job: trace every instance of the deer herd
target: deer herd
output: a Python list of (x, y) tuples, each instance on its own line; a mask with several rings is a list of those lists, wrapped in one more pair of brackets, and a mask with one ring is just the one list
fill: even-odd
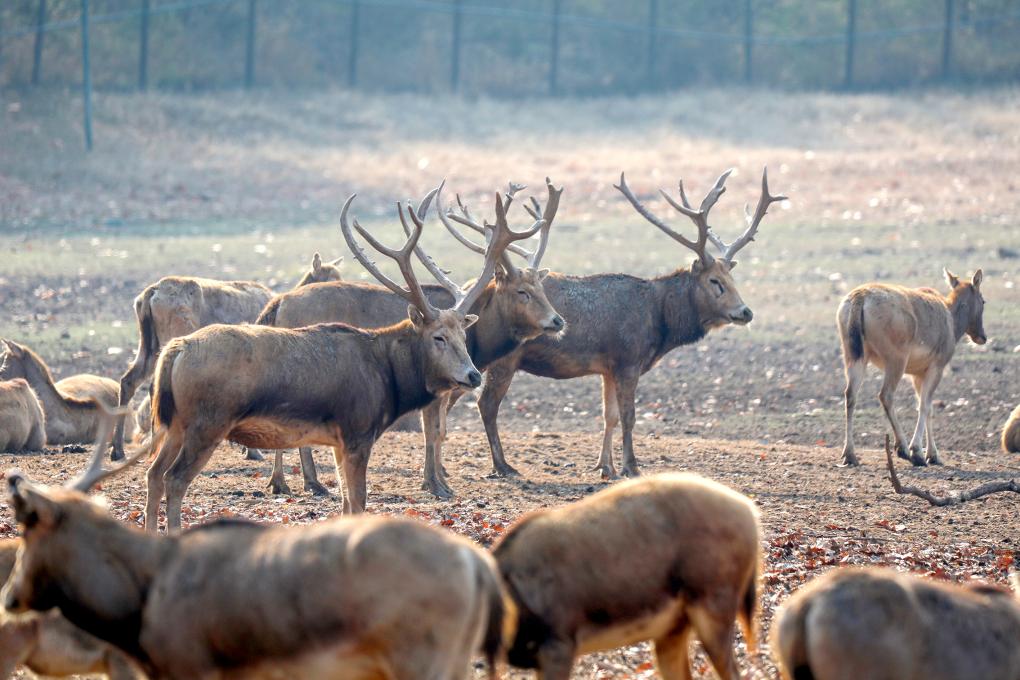
[[(415, 204), (395, 206), (406, 240), (400, 248), (385, 246), (353, 217), (354, 195), (342, 205), (340, 234), (355, 259), (379, 284), (348, 281), (317, 253), (295, 289), (276, 295), (262, 284), (169, 275), (144, 289), (134, 301), (139, 350), (120, 382), (86, 373), (56, 381), (38, 353), (10, 339), (0, 344), (0, 451), (34, 451), (49, 445), (92, 443), (90, 462), (80, 476), (62, 486), (39, 484), (15, 469), (6, 473), (6, 496), (21, 535), (0, 543), (0, 679), (21, 667), (46, 675), (104, 673), (113, 678), (298, 678), (454, 680), (471, 676), (473, 658), (483, 656), (492, 679), (505, 662), (549, 680), (568, 680), (578, 655), (651, 640), (658, 672), (668, 680), (691, 678), (689, 638), (698, 638), (719, 678), (740, 678), (735, 652), (738, 622), (750, 653), (757, 650), (762, 541), (756, 504), (741, 493), (690, 473), (641, 476), (633, 442), (638, 381), (669, 352), (726, 325), (747, 325), (754, 317), (732, 278), (737, 254), (753, 240), (770, 206), (786, 197), (771, 194), (763, 172), (760, 198), (741, 235), (727, 245), (709, 224), (710, 211), (726, 190), (727, 170), (694, 208), (680, 182), (678, 199), (661, 192), (673, 209), (693, 222), (697, 236), (690, 239), (648, 210), (621, 175), (617, 188), (640, 216), (697, 256), (691, 265), (651, 279), (619, 274), (572, 276), (540, 268), (563, 192), (546, 179), (545, 200), (521, 201), (531, 224), (512, 230), (508, 217), (522, 185), (496, 193), (493, 218), (477, 220), (459, 198), (444, 208), (442, 183)], [(405, 518), (365, 515), (372, 449), (382, 434), (420, 411), (424, 439), (422, 489), (443, 500), (456, 494), (442, 463), (448, 411), (464, 393), (482, 387), (477, 402), (497, 477), (519, 474), (506, 459), (497, 424), (498, 409), (517, 370), (554, 379), (601, 376), (604, 424), (602, 448), (594, 467), (605, 478), (632, 477), (578, 501), (525, 514), (487, 551), (449, 531)], [(770, 647), (784, 679), (923, 678), (1020, 680), (1020, 599), (1000, 587), (939, 583), (889, 570), (837, 568), (806, 585), (783, 604), (771, 626)], [(891, 451), (917, 465), (942, 463), (932, 434), (932, 397), (961, 337), (985, 343), (980, 269), (968, 281), (945, 271), (950, 293), (871, 282), (849, 292), (836, 313), (845, 367), (846, 440), (840, 465), (858, 466), (853, 437), (855, 405), (869, 362), (886, 371), (879, 396), (895, 437), (885, 451), (894, 489), (939, 505), (1018, 487), (1016, 482), (944, 498), (898, 483)], [(182, 531), (182, 504), (188, 489), (223, 440), (242, 444), (251, 458), (273, 449), (272, 492), (287, 494), (283, 450), (298, 448), (306, 492), (324, 495), (310, 447), (331, 446), (345, 516), (308, 525), (285, 527), (224, 518)], [(141, 459), (148, 460), (143, 531), (116, 520), (87, 493)], [(477, 278), (459, 283), (419, 243), (432, 207), (452, 237), (482, 258)], [(909, 442), (895, 415), (892, 395), (905, 372), (917, 392), (918, 420)], [(1020, 451), (1020, 406), (1001, 435), (1005, 451)], [(397, 265), (402, 282), (386, 276), (359, 241)], [(128, 405), (149, 379), (152, 387), (134, 412)], [(622, 459), (613, 461), (613, 434), (622, 430)], [(415, 263), (436, 281), (420, 282)], [(165, 499), (166, 533), (157, 526)]]

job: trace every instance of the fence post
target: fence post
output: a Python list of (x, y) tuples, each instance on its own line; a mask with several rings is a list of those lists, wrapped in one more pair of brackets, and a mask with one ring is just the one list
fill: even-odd
[(853, 85), (854, 59), (856, 43), (856, 20), (857, 0), (847, 0), (847, 17), (845, 66), (843, 84), (844, 88), (851, 88)]
[(549, 94), (554, 95), (558, 92), (558, 70), (560, 39), (560, 33), (561, 11), (562, 0), (553, 0), (552, 19), (551, 54), (550, 59), (549, 78), (548, 82)]
[(455, 0), (453, 16), (452, 49), (451, 72), (451, 89), (455, 94), (459, 89), (460, 64), (462, 13), (462, 0)]
[(47, 9), (47, 5), (46, 0), (39, 0), (38, 7), (33, 57), (32, 77), (31, 81), (32, 85), (38, 85), (40, 81), (42, 52), (43, 52), (44, 31), (43, 27), (46, 21)]
[(92, 90), (90, 62), (89, 0), (81, 0), (81, 29), (82, 63), (83, 108), (85, 144), (86, 150), (90, 152), (93, 147), (92, 120), (92, 103), (91, 98)]
[(360, 0), (353, 0), (351, 7), (352, 11), (351, 16), (348, 69), (348, 83), (351, 88), (357, 86), (357, 70), (360, 24)]
[(144, 92), (147, 88), (148, 78), (148, 52), (149, 30), (150, 8), (150, 0), (142, 0), (140, 22), (139, 60), (138, 73), (138, 89)]
[(949, 79), (951, 75), (952, 47), (952, 42), (955, 17), (954, 4), (954, 0), (945, 0), (945, 21), (943, 41), (941, 72), (941, 76), (943, 80)]
[(752, 0), (745, 0), (744, 23), (744, 79), (746, 84), (751, 84), (753, 81), (753, 7)]
[(652, 89), (656, 82), (656, 77), (657, 45), (656, 34), (658, 19), (658, 0), (649, 0), (648, 16), (647, 37), (646, 76), (646, 83), (648, 88)]
[(248, 0), (247, 23), (245, 60), (244, 86), (246, 90), (253, 88), (255, 77), (255, 48), (256, 26), (256, 6), (257, 0)]

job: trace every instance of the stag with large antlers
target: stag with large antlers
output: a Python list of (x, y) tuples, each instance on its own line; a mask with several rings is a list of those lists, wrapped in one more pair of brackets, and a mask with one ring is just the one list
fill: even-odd
[[(547, 180), (548, 199), (544, 207), (534, 198), (529, 212), (535, 221), (531, 228), (518, 232), (512, 231), (508, 224), (507, 212), (515, 196), (524, 186), (511, 184), (504, 197), (496, 196), (495, 225), (478, 227), (490, 241), (488, 246), (479, 245), (457, 234), (468, 247), (483, 255), (491, 251), (492, 262), (486, 261), (482, 271), (496, 270), (492, 282), (486, 286), (469, 311), (477, 315), (479, 320), (467, 330), (467, 348), (476, 367), (481, 371), (525, 342), (543, 334), (556, 335), (564, 328), (564, 321), (547, 299), (542, 285), (547, 270), (538, 269), (558, 207), (561, 192)], [(332, 282), (289, 292), (275, 297), (260, 316), (258, 323), (285, 328), (296, 328), (317, 323), (340, 321), (363, 328), (375, 328), (395, 323), (404, 315), (404, 306), (400, 298), (381, 286), (354, 282)], [(457, 390), (423, 408), (425, 444), (424, 487), (437, 497), (448, 498), (454, 494), (443, 473), (442, 446), (446, 431), (446, 413), (449, 406), (464, 392)], [(463, 297), (463, 290), (419, 246), (414, 252), (440, 284), (422, 286), (431, 304), (451, 306)], [(310, 448), (300, 451), (306, 490), (324, 492), (324, 487), (318, 482)], [(269, 487), (278, 494), (287, 490), (283, 475), (282, 452), (278, 451)], [(416, 223), (423, 220), (433, 198), (440, 204), (442, 185), (425, 196), (411, 217)], [(537, 247), (531, 253), (515, 243), (533, 235), (537, 229), (540, 235)], [(508, 249), (528, 258), (528, 267), (517, 268), (505, 254)], [(405, 233), (410, 234), (410, 228), (404, 220)]]
[(126, 464), (104, 471), (102, 463), (114, 417), (108, 411), (86, 473), (62, 489), (36, 485), (15, 470), (6, 475), (7, 498), (23, 536), (11, 575), (0, 594), (6, 610), (16, 613), (57, 609), (71, 624), (132, 656), (149, 677), (176, 680), (226, 678), (309, 678), (343, 680), (367, 678), (467, 680), (473, 655), (485, 652), (493, 679), (510, 613), (493, 559), (469, 541), (449, 532), (405, 519), (374, 517), (343, 518), (300, 527), (265, 526), (240, 520), (220, 520), (175, 536), (151, 535), (115, 520), (84, 494), (97, 483), (125, 469), (144, 449)]
[(154, 442), (160, 442), (159, 452), (148, 471), (148, 492), (145, 520), (146, 528), (155, 532), (160, 500), (166, 495), (168, 528), (179, 530), (182, 499), (189, 484), (209, 460), (219, 441), (227, 439), (252, 447), (276, 449), (316, 445), (331, 445), (344, 497), (344, 512), (362, 512), (365, 506), (367, 465), (375, 440), (401, 415), (424, 406), (451, 389), (478, 387), (482, 378), (467, 353), (465, 332), (478, 318), (467, 312), (486, 287), (493, 273), (495, 256), (505, 244), (505, 237), (489, 241), (492, 251), (481, 276), (453, 309), (438, 310), (428, 301), (414, 273), (411, 257), (422, 232), (422, 223), (410, 212), (415, 226), (401, 250), (384, 247), (355, 220), (353, 226), (377, 251), (399, 264), (407, 290), (383, 274), (357, 244), (347, 217), (354, 195), (344, 205), (340, 217), (342, 233), (358, 261), (385, 286), (409, 305), (404, 322), (373, 331), (336, 322), (294, 329), (269, 327), (214, 325), (170, 342), (159, 357), (154, 388)]
[[(711, 330), (732, 324), (745, 325), (753, 319), (752, 311), (740, 298), (731, 275), (735, 255), (753, 239), (770, 205), (786, 198), (768, 193), (767, 173), (763, 173), (760, 200), (754, 214), (748, 211), (746, 231), (730, 245), (725, 244), (709, 227), (708, 214), (724, 191), (729, 170), (719, 178), (697, 210), (689, 205), (681, 182), (681, 202), (669, 199), (673, 206), (697, 225), (697, 240), (689, 240), (650, 212), (633, 194), (622, 176), (618, 188), (642, 216), (698, 256), (692, 266), (651, 280), (620, 274), (603, 274), (581, 277), (551, 273), (544, 281), (545, 294), (570, 324), (560, 339), (536, 338), (490, 366), (478, 405), (489, 441), (495, 472), (500, 475), (517, 474), (505, 459), (497, 425), (498, 408), (517, 370), (548, 378), (566, 379), (598, 374), (602, 376), (604, 427), (603, 442), (597, 468), (606, 479), (618, 476), (612, 457), (612, 435), (617, 424), (623, 423), (623, 475), (631, 476), (639, 474), (632, 441), (635, 418), (635, 395), (639, 378), (674, 348), (699, 341)], [(709, 242), (721, 252), (718, 259), (708, 252)]]

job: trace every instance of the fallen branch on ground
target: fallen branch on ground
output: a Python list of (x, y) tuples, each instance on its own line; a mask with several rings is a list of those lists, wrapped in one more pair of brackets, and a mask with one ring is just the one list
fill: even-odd
[(967, 491), (953, 492), (945, 496), (937, 496), (926, 490), (912, 486), (904, 486), (900, 482), (894, 466), (889, 436), (887, 434), (885, 442), (886, 457), (892, 485), (897, 494), (906, 494), (913, 495), (928, 501), (931, 505), (940, 507), (959, 504), (991, 494), (1010, 491), (1016, 493), (1020, 493), (1020, 483), (1014, 480), (990, 482)]

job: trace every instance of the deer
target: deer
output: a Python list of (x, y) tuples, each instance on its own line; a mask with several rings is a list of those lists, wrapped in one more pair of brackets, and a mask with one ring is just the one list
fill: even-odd
[[(98, 410), (95, 404), (97, 398), (109, 404), (116, 404), (118, 400), (118, 384), (115, 380), (92, 374), (79, 374), (55, 381), (48, 366), (38, 354), (28, 347), (10, 340), (0, 338), (0, 343), (6, 350), (0, 365), (0, 381), (21, 378), (26, 380), (38, 397), (45, 415), (46, 443), (52, 446), (90, 442), (95, 433)], [(133, 426), (128, 425), (128, 437), (133, 436)]]
[(1012, 412), (1003, 429), (1001, 440), (1001, 445), (1004, 452), (1012, 453), (1016, 453), (1020, 452), (1020, 404)]
[[(151, 378), (161, 349), (173, 338), (186, 335), (208, 325), (219, 323), (231, 324), (252, 323), (274, 293), (267, 287), (254, 281), (225, 281), (189, 276), (167, 276), (146, 287), (134, 300), (134, 310), (139, 332), (139, 345), (132, 363), (120, 379), (118, 405), (127, 406), (140, 385)], [(320, 254), (314, 253), (310, 269), (299, 281), (298, 286), (340, 278), (340, 273), (337, 267), (342, 258), (331, 263), (322, 263)], [(123, 459), (124, 425), (119, 424), (114, 434), (111, 455), (112, 460)], [(248, 450), (247, 457), (253, 460), (262, 460), (260, 452)]]
[[(975, 344), (984, 345), (987, 339), (983, 326), (984, 299), (980, 288), (983, 278), (982, 270), (978, 269), (970, 280), (962, 280), (944, 268), (950, 291), (947, 297), (930, 288), (915, 289), (892, 284), (868, 283), (854, 289), (840, 302), (835, 319), (842, 349), (846, 379), (845, 397), (846, 435), (840, 466), (858, 466), (859, 461), (854, 448), (853, 434), (856, 400), (869, 363), (884, 369), (884, 380), (878, 397), (893, 430), (897, 455), (917, 466), (941, 464), (931, 427), (933, 395), (960, 339), (966, 334)], [(911, 377), (917, 399), (918, 419), (908, 448), (895, 412), (894, 393), (905, 373)], [(923, 444), (928, 447), (922, 455)]]
[[(537, 376), (563, 380), (595, 374), (601, 375), (604, 425), (602, 446), (596, 469), (605, 480), (619, 477), (612, 456), (613, 431), (622, 423), (624, 476), (638, 476), (639, 469), (633, 448), (633, 430), (635, 422), (635, 396), (639, 378), (673, 349), (700, 341), (710, 331), (730, 325), (746, 325), (754, 318), (751, 309), (741, 299), (730, 271), (736, 266), (735, 254), (752, 241), (770, 205), (787, 197), (768, 193), (767, 171), (763, 172), (761, 196), (754, 214), (746, 210), (747, 229), (730, 245), (722, 241), (709, 226), (708, 214), (724, 191), (731, 169), (720, 176), (697, 210), (691, 207), (680, 181), (680, 203), (662, 191), (672, 207), (696, 223), (699, 237), (693, 242), (651, 213), (632, 193), (622, 173), (617, 187), (641, 216), (698, 256), (689, 268), (681, 268), (652, 280), (621, 274), (601, 274), (579, 277), (551, 272), (542, 282), (549, 301), (570, 324), (558, 338), (539, 336), (489, 366), (478, 404), (492, 456), (493, 472), (500, 477), (520, 474), (506, 461), (497, 424), (499, 407), (518, 369)], [(706, 250), (710, 242), (722, 254), (718, 259)], [(476, 228), (468, 218), (457, 221)]]
[[(994, 585), (944, 583), (883, 568), (836, 568), (810, 581), (781, 606), (771, 633), (771, 647), (784, 680), (807, 678), (815, 680), (836, 680), (854, 678), (874, 680), (1016, 680), (1020, 675), (1020, 599), (1007, 590)], [(1020, 580), (1013, 573), (1014, 590), (1020, 593)]]
[(575, 502), (560, 507), (535, 510), (519, 519), (493, 547), (493, 555), (517, 613), (516, 632), (508, 646), (508, 662), (516, 667), (535, 669), (542, 680), (568, 680), (576, 656), (652, 639), (658, 671), (665, 680), (691, 678), (687, 644), (692, 633), (701, 641), (718, 675), (727, 680), (739, 678), (733, 651), (737, 619), (741, 623), (750, 651), (756, 648), (756, 617), (761, 559), (759, 516), (752, 501), (729, 488), (691, 473), (667, 473), (624, 481)]
[[(562, 189), (558, 189), (546, 178), (548, 199), (544, 207), (534, 198), (524, 207), (539, 226), (539, 243), (533, 252), (512, 243), (507, 248), (527, 258), (527, 267), (517, 267), (504, 252), (498, 260), (492, 282), (487, 285), (469, 311), (478, 316), (478, 321), (467, 330), (467, 348), (474, 364), (482, 373), (492, 363), (538, 335), (555, 336), (562, 332), (565, 322), (548, 300), (543, 289), (543, 280), (549, 271), (540, 268), (541, 259), (546, 249), (549, 232), (557, 212)], [(303, 288), (278, 295), (264, 309), (256, 323), (286, 328), (295, 328), (316, 323), (340, 321), (363, 328), (376, 328), (397, 322), (404, 315), (402, 299), (382, 286), (350, 282), (332, 282)], [(442, 445), (445, 438), (447, 411), (463, 392), (456, 391), (422, 409), (425, 443), (424, 488), (438, 498), (449, 499), (455, 494), (447, 481), (442, 462)], [(431, 304), (451, 306), (462, 294), (462, 286), (453, 281), (419, 246), (413, 252), (439, 283), (422, 286)], [(516, 194), (527, 187), (511, 182), (503, 198), (497, 196), (495, 224), (487, 229), (509, 230), (507, 214)], [(318, 494), (326, 491), (318, 481), (310, 448), (300, 451), (305, 489)], [(423, 198), (414, 214), (417, 221), (424, 220), (431, 202), (435, 199), (438, 212), (442, 215), (442, 184)], [(274, 493), (289, 493), (283, 474), (282, 453), (278, 450), (269, 486)], [(487, 248), (464, 238), (465, 245), (484, 256)], [(401, 223), (406, 235), (411, 233), (406, 220)]]
[(103, 462), (113, 422), (112, 414), (103, 422), (89, 465), (80, 475), (59, 488), (37, 484), (15, 469), (6, 473), (6, 494), (22, 538), (12, 573), (0, 593), (4, 608), (15, 614), (56, 610), (71, 624), (128, 655), (148, 677), (171, 680), (298, 677), (324, 679), (389, 678), (396, 680), (467, 680), (475, 653), (484, 652), (493, 679), (503, 651), (502, 640), (512, 623), (512, 605), (501, 585), (492, 557), (463, 537), (409, 519), (374, 516), (345, 517), (302, 526), (272, 526), (236, 519), (220, 519), (176, 535), (152, 534), (120, 522), (87, 496), (89, 489), (123, 471), (149, 453), (145, 446), (114, 468), (104, 469)]
[(44, 412), (38, 398), (26, 380), (19, 378), (9, 380), (0, 380), (0, 452), (38, 451), (44, 449), (46, 442), (45, 419)]
[[(52, 677), (65, 677), (81, 674), (103, 673), (113, 680), (133, 680), (139, 677), (139, 671), (125, 654), (74, 626), (57, 611), (52, 610), (44, 613), (13, 616), (0, 613), (0, 680), (8, 680), (19, 666), (26, 668), (37, 674)], [(21, 545), (21, 538), (0, 539), (0, 582), (6, 582), (14, 568), (17, 553)]]
[[(219, 442), (226, 439), (251, 447), (278, 449), (320, 444), (332, 447), (345, 513), (364, 512), (367, 494), (367, 466), (374, 443), (398, 417), (422, 407), (454, 388), (474, 389), (482, 380), (467, 351), (465, 331), (478, 320), (468, 311), (494, 276), (495, 261), (510, 242), (532, 236), (542, 225), (522, 233), (503, 228), (492, 233), (482, 274), (450, 309), (437, 309), (429, 303), (415, 275), (411, 258), (424, 226), (418, 220), (401, 250), (385, 247), (354, 220), (354, 228), (378, 252), (396, 262), (406, 283), (406, 289), (384, 275), (362, 250), (353, 234), (347, 215), (355, 196), (349, 197), (340, 213), (341, 230), (360, 265), (408, 304), (406, 320), (381, 329), (362, 329), (342, 323), (327, 323), (293, 329), (256, 325), (213, 325), (169, 342), (159, 356), (154, 385), (153, 450), (159, 449), (148, 470), (145, 528), (155, 532), (161, 498), (166, 497), (167, 530), (179, 532), (182, 500), (189, 485), (208, 462)], [(404, 206), (398, 203), (398, 214), (403, 215)], [(414, 209), (406, 210), (415, 221)]]

